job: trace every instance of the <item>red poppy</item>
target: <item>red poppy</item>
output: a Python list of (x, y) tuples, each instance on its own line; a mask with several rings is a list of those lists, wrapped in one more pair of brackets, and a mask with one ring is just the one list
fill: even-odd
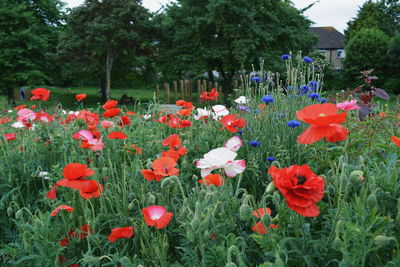
[(113, 228), (111, 233), (108, 237), (108, 238), (110, 242), (114, 242), (122, 238), (129, 238), (133, 236), (134, 232), (133, 228), (130, 226), (127, 227), (115, 228)]
[(114, 100), (108, 100), (102, 107), (105, 109), (111, 109), (115, 107), (118, 103), (118, 101)]
[(233, 133), (235, 133), (239, 130), (238, 129), (242, 128), (246, 125), (246, 121), (244, 119), (240, 118), (236, 118), (236, 116), (232, 114), (228, 114), (230, 115), (223, 116), (220, 121), (224, 126), (223, 125), (222, 129), (226, 128), (228, 130)]
[(111, 139), (127, 139), (127, 138), (126, 134), (125, 134), (121, 132), (111, 132), (110, 134), (109, 132), (108, 138)]
[(50, 190), (46, 193), (46, 197), (49, 199), (56, 199), (57, 193), (56, 188), (54, 188)]
[(89, 168), (87, 168), (87, 165), (76, 163), (71, 163), (64, 167), (63, 172), (64, 179), (65, 178), (70, 180), (74, 180), (83, 178), (88, 177), (94, 174), (95, 174), (95, 172)]
[(188, 150), (184, 147), (175, 147), (173, 148), (172, 148), (168, 151), (163, 151), (162, 153), (162, 157), (169, 157), (175, 160), (176, 161), (178, 161), (181, 156), (186, 155), (187, 151)]
[(253, 211), (253, 216), (258, 217), (256, 218), (261, 218), (266, 214), (271, 215), (271, 209), (267, 208), (260, 208), (258, 209)]
[(61, 210), (65, 210), (69, 212), (71, 212), (75, 209), (74, 208), (67, 205), (61, 205), (57, 207), (51, 212), (50, 216), (56, 216), (59, 212)]
[(270, 167), (268, 173), (272, 176), (275, 187), (279, 189), (279, 190), (285, 198), (288, 207), (303, 216), (308, 217), (313, 217), (318, 216), (320, 212), (316, 203), (322, 199), (324, 195), (324, 191), (325, 183), (323, 178), (318, 176), (311, 171), (308, 165), (299, 166), (295, 164), (287, 168), (278, 169), (275, 165)]
[(144, 217), (145, 223), (150, 226), (154, 226), (158, 229), (162, 229), (168, 225), (173, 215), (173, 213), (169, 212), (165, 212), (167, 211), (165, 207), (161, 206), (153, 205), (142, 209), (142, 213)]
[(108, 118), (112, 118), (120, 114), (120, 109), (118, 108), (109, 108), (111, 109), (107, 109), (102, 115), (103, 117)]
[(14, 110), (18, 110), (23, 109), (27, 107), (27, 105), (18, 105), (20, 106), (16, 106), (14, 109)]
[(166, 176), (177, 175), (179, 174), (179, 169), (173, 168), (176, 166), (176, 162), (174, 159), (167, 157), (160, 157), (153, 162), (152, 167), (153, 170), (156, 175)]
[(127, 116), (121, 116), (119, 120), (119, 124), (121, 128), (125, 126), (130, 125), (131, 121), (129, 117)]
[(223, 179), (220, 174), (210, 174), (206, 176), (203, 179), (199, 180), (199, 183), (201, 183), (205, 185), (209, 186), (209, 185), (222, 186), (224, 183)]
[(50, 91), (44, 88), (35, 88), (37, 89), (33, 89), (31, 92), (33, 96), (29, 99), (32, 100), (36, 100), (47, 101), (49, 99), (50, 95)]
[(162, 143), (163, 146), (176, 147), (181, 146), (182, 142), (177, 134), (173, 134), (163, 140)]
[(252, 227), (252, 230), (257, 233), (260, 234), (266, 234), (267, 232), (270, 228), (277, 229), (278, 227), (277, 225), (273, 224), (271, 224), (267, 227), (265, 227), (262, 223), (262, 221), (259, 221), (257, 224)]
[(81, 179), (83, 180), (78, 180), (79, 182), (79, 187), (75, 189), (79, 189), (79, 192), (82, 198), (86, 199), (90, 199), (94, 197), (99, 197), (101, 194), (103, 190), (103, 186), (96, 181), (95, 180)]
[(130, 116), (135, 116), (136, 114), (136, 113), (131, 111), (127, 111), (126, 114)]
[(70, 230), (67, 235), (67, 237), (66, 237), (61, 240), (60, 241), (60, 245), (61, 247), (65, 247), (69, 244), (69, 240), (73, 238), (75, 235), (76, 237), (76, 233), (72, 230)]
[(216, 88), (212, 88), (212, 90), (208, 93), (207, 91), (203, 91), (201, 95), (200, 96), (201, 101), (205, 101), (209, 100), (212, 101), (216, 99), (219, 95), (219, 94), (216, 90)]
[(82, 226), (77, 230), (79, 230), (78, 233), (78, 238), (81, 239), (82, 239), (90, 234), (93, 234), (94, 232), (92, 228), (87, 224), (86, 224)]
[(15, 140), (16, 138), (16, 133), (8, 133), (4, 134), (5, 137), (8, 142), (12, 140)]
[(144, 178), (149, 181), (156, 180), (157, 182), (161, 180), (164, 177), (161, 175), (156, 175), (153, 170), (146, 169), (142, 169), (142, 171), (141, 172)]
[(75, 97), (77, 101), (81, 101), (87, 97), (87, 94), (79, 94), (75, 96)]
[(400, 138), (395, 136), (391, 136), (391, 141), (392, 139), (393, 143), (400, 147)]
[(340, 125), (338, 125), (346, 120), (346, 112), (338, 113), (339, 109), (337, 108), (335, 104), (329, 103), (323, 104), (316, 104), (308, 106), (299, 111), (295, 113), (298, 119), (311, 125), (311, 126), (304, 131), (297, 139), (299, 143), (304, 144), (310, 144), (316, 142), (324, 137), (327, 141), (334, 142), (345, 140), (347, 137), (348, 133), (347, 129)]

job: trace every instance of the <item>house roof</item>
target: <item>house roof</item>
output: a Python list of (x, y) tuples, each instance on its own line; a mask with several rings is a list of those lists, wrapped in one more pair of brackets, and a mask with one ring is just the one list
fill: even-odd
[(345, 36), (334, 28), (335, 27), (328, 26), (330, 27), (312, 27), (311, 26), (310, 31), (318, 36), (318, 41), (316, 47), (318, 49), (343, 49), (344, 47)]

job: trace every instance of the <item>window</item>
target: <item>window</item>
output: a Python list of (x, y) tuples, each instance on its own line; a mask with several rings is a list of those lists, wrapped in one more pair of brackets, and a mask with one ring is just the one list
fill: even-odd
[(337, 58), (344, 58), (345, 56), (345, 50), (343, 49), (338, 49), (337, 52)]

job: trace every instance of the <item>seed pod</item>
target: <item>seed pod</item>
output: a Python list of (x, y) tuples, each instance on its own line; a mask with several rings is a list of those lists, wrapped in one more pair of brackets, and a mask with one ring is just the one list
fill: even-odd
[(350, 177), (350, 181), (354, 184), (358, 184), (363, 181), (364, 177), (363, 176), (363, 172), (358, 170), (354, 170), (356, 171), (351, 172)]
[(368, 196), (367, 199), (367, 205), (369, 209), (373, 209), (377, 207), (377, 200), (375, 194), (372, 194)]
[(263, 224), (267, 227), (271, 224), (271, 216), (267, 214), (265, 214), (264, 216), (263, 214), (262, 220), (261, 218)]
[(342, 246), (342, 242), (340, 238), (338, 237), (337, 237), (333, 240), (332, 245), (332, 246), (335, 250), (340, 251), (340, 250)]
[(390, 244), (393, 238), (392, 237), (388, 237), (384, 235), (379, 235), (375, 237), (374, 240), (375, 245), (379, 246), (380, 247), (386, 246)]
[(252, 211), (249, 205), (245, 204), (241, 206), (239, 210), (240, 220), (245, 221), (250, 220), (252, 216)]

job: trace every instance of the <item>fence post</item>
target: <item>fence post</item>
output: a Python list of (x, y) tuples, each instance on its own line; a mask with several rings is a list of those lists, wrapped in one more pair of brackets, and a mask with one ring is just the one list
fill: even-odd
[(201, 93), (201, 81), (199, 80), (197, 80), (197, 86), (198, 96), (198, 100), (199, 104), (201, 101), (200, 97)]
[(206, 91), (207, 91), (207, 81), (205, 80), (201, 81), (203, 82), (203, 90)]
[(165, 95), (165, 103), (168, 104), (170, 103), (170, 90), (169, 85), (168, 83), (164, 83)]
[(158, 83), (156, 86), (156, 100), (159, 101), (160, 97), (160, 89)]
[(185, 99), (184, 85), (184, 81), (182, 80), (180, 80), (180, 86), (181, 98), (179, 99)]
[(233, 83), (233, 87), (234, 97), (235, 99), (238, 98), (238, 89), (239, 91), (238, 84), (238, 80), (234, 80)]
[(190, 101), (193, 101), (193, 91), (192, 93), (193, 89), (192, 91), (193, 87), (193, 81), (191, 80), (189, 80), (189, 93)]

